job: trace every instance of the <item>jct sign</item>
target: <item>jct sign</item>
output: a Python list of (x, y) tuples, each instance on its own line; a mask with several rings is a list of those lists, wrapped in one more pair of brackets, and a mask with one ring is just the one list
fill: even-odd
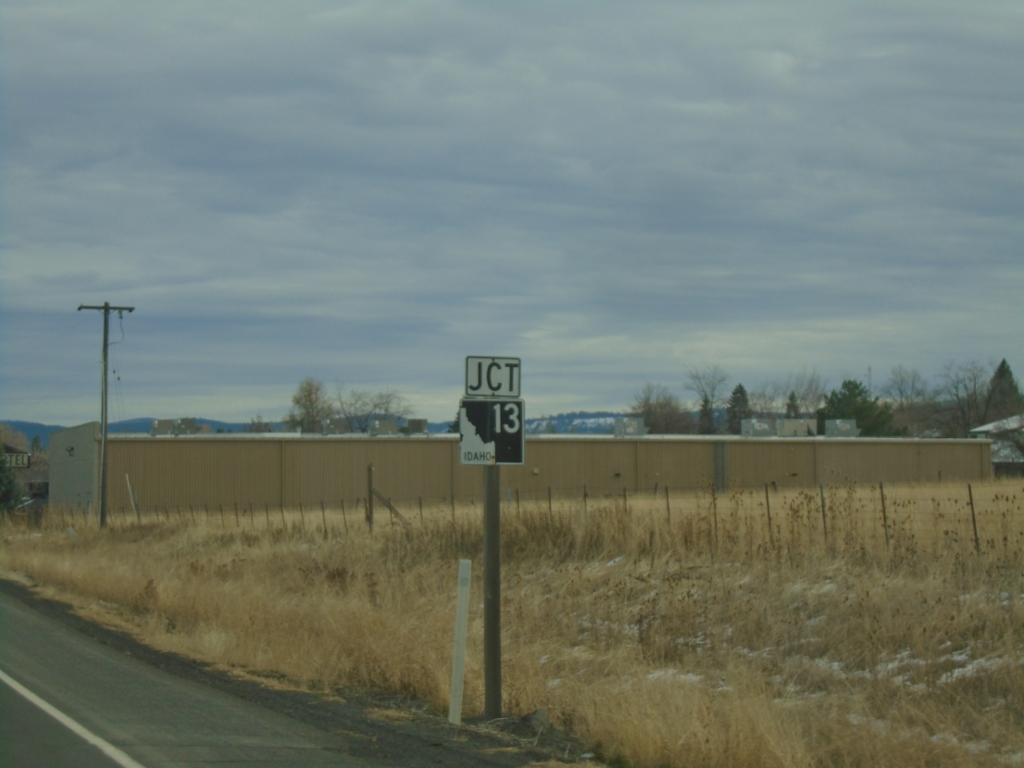
[(460, 462), (465, 465), (490, 465), (513, 464), (520, 465), (524, 463), (524, 402), (520, 399), (467, 399), (460, 402)]
[(521, 362), (519, 358), (483, 357), (468, 356), (466, 360), (466, 388), (465, 393), (467, 397), (493, 397), (516, 398), (520, 397), (520, 382)]

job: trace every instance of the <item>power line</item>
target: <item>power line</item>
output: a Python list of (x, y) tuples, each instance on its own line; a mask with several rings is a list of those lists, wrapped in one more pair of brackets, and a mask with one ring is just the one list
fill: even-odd
[(111, 311), (117, 311), (121, 318), (124, 311), (133, 312), (135, 307), (124, 307), (112, 306), (106, 301), (102, 306), (88, 305), (80, 305), (77, 310), (90, 309), (102, 311), (104, 319), (103, 334), (102, 361), (103, 373), (101, 383), (101, 435), (100, 458), (100, 497), (99, 502), (100, 516), (99, 523), (101, 528), (105, 527), (107, 518), (107, 428), (108, 424), (107, 385), (109, 334), (109, 319)]

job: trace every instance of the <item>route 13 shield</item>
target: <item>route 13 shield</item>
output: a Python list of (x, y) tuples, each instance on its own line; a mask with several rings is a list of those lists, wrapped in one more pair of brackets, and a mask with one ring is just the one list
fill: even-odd
[(464, 465), (520, 465), (524, 463), (524, 401), (520, 399), (463, 399), (460, 403), (460, 462)]

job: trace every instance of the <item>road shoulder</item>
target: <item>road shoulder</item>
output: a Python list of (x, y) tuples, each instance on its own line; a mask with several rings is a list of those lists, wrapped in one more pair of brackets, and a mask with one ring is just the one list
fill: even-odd
[(261, 684), (256, 676), (238, 676), (172, 653), (157, 650), (143, 644), (126, 632), (106, 627), (79, 616), (71, 605), (39, 595), (23, 581), (0, 578), (0, 591), (40, 613), (108, 647), (171, 675), (205, 685), (278, 713), (325, 732), (345, 735), (352, 743), (351, 755), (382, 765), (427, 766), (442, 764), (449, 766), (512, 768), (542, 761), (571, 761), (579, 759), (582, 746), (552, 728), (538, 735), (528, 723), (511, 721), (454, 728), (443, 718), (429, 712), (422, 702), (372, 691), (353, 689), (338, 690), (333, 697)]

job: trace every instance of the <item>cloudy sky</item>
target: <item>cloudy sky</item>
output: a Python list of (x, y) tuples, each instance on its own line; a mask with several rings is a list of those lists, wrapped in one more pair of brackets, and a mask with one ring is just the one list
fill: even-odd
[(523, 358), (523, 393), (531, 415), (581, 409), (624, 409), (645, 381), (663, 383), (681, 394), (687, 368), (716, 364), (747, 386), (813, 369), (834, 385), (872, 370), (875, 387), (900, 363), (933, 378), (947, 361), (1008, 359), (1020, 380), (1024, 368), (1024, 4), (1010, 2), (491, 2), (138, 2), (1, 0), (0, 5), (0, 417), (69, 425), (98, 416), (102, 314), (75, 308), (107, 301), (137, 309), (112, 325), (111, 417), (280, 418), (301, 378), (402, 392), (422, 417), (451, 419), (462, 391), (464, 355), (514, 355)]

